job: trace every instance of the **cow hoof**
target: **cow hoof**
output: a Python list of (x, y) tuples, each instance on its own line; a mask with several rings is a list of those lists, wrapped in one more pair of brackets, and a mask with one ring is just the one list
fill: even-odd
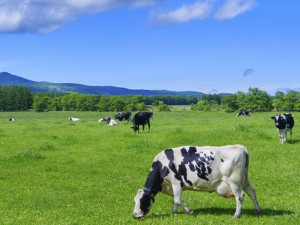
[(194, 213), (195, 212), (191, 210), (187, 213), (190, 215), (193, 215)]

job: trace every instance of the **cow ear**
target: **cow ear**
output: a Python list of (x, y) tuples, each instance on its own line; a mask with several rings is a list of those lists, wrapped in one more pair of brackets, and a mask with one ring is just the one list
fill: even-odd
[(271, 119), (275, 119), (274, 115), (273, 117), (272, 115)]

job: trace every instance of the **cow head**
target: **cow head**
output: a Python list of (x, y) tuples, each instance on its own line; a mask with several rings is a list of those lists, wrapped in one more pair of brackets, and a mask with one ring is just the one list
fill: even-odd
[(122, 115), (123, 114), (119, 113), (113, 117), (115, 117), (115, 119), (121, 120), (122, 119)]
[(280, 115), (272, 116), (271, 119), (273, 119), (275, 122), (275, 126), (279, 129), (285, 129), (286, 125), (286, 121), (285, 117), (281, 114)]
[(139, 126), (138, 125), (134, 125), (130, 128), (132, 128), (134, 132), (139, 131)]
[(143, 189), (139, 189), (134, 199), (135, 203), (135, 207), (133, 213), (133, 217), (136, 218), (141, 218), (143, 217), (150, 211), (151, 207), (155, 200), (153, 195), (150, 191), (149, 189), (145, 188)]

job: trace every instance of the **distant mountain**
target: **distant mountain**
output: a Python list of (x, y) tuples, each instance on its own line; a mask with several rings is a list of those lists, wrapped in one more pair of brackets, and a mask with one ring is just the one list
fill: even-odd
[(91, 86), (79, 84), (71, 83), (61, 83), (39, 82), (33, 81), (11, 74), (7, 72), (0, 72), (0, 85), (5, 85), (3, 86), (12, 85), (26, 86), (33, 92), (41, 92), (64, 93), (68, 93), (75, 92), (81, 94), (88, 94), (111, 95), (141, 95), (145, 96), (166, 95), (174, 95), (189, 96), (193, 96), (200, 97), (203, 93), (199, 92), (189, 91), (180, 91), (158, 90), (148, 90), (138, 89), (138, 90), (119, 87), (109, 86)]

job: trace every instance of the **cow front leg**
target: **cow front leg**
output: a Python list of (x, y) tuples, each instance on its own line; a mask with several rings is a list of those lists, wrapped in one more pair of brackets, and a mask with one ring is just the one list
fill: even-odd
[(291, 128), (290, 131), (291, 143), (293, 143), (292, 130)]
[[(178, 209), (177, 205), (178, 206), (181, 206), (182, 208), (186, 213), (193, 214), (193, 211), (192, 211), (187, 207), (185, 205), (182, 201), (181, 198), (182, 193), (182, 189), (180, 185), (181, 184), (175, 184), (177, 185), (172, 185), (174, 197), (174, 204), (173, 213), (177, 213)], [(175, 206), (176, 204), (176, 208)]]
[(283, 134), (281, 130), (277, 129), (278, 130), (279, 140), (280, 138), (280, 143), (283, 144)]

